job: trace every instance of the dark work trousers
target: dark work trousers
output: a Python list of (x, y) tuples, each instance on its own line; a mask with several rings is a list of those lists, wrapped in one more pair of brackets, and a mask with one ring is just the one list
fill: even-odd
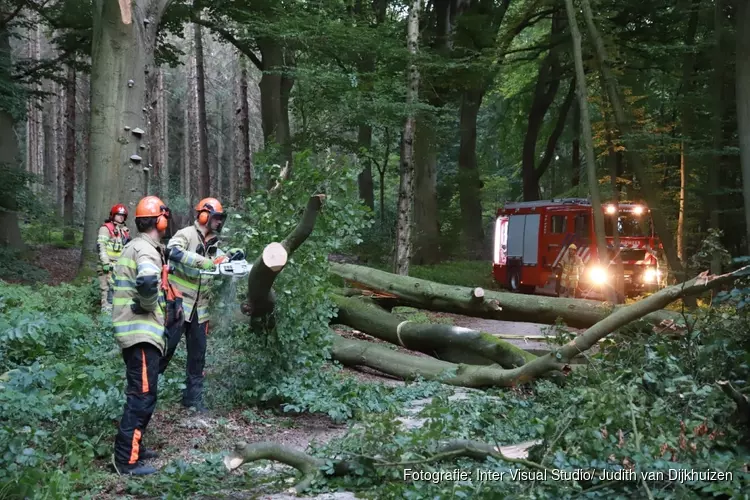
[(123, 350), (122, 354), (126, 367), (126, 401), (123, 414), (115, 440), (114, 450), (116, 463), (133, 464), (137, 462), (139, 457), (140, 442), (153, 413), (157, 402), (157, 386), (159, 363), (162, 354), (157, 347), (147, 342), (142, 342)]
[(171, 360), (184, 332), (186, 341), (187, 354), (186, 377), (186, 388), (183, 392), (182, 405), (187, 406), (196, 406), (202, 404), (202, 393), (204, 381), (204, 373), (208, 328), (208, 322), (198, 323), (197, 314), (193, 314), (193, 319), (189, 322), (185, 322), (168, 332), (168, 341), (167, 352), (160, 364), (159, 373), (163, 373)]

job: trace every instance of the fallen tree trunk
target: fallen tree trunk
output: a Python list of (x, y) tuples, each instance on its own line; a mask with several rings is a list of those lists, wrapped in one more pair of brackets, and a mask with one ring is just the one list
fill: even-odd
[(324, 199), (325, 195), (320, 194), (311, 196), (300, 221), (294, 230), (280, 243), (273, 242), (266, 247), (261, 255), (255, 260), (248, 276), (248, 293), (247, 302), (241, 305), (241, 310), (244, 315), (256, 317), (263, 316), (271, 312), (275, 305), (275, 295), (272, 289), (274, 281), (285, 265), (292, 254), (311, 234)]
[[(561, 318), (568, 326), (579, 328), (587, 328), (607, 317), (613, 310), (612, 305), (590, 300), (525, 295), (504, 292), (484, 291), (483, 297), (476, 297), (473, 288), (447, 285), (405, 276), (400, 276), (375, 269), (349, 264), (331, 263), (331, 272), (344, 279), (390, 295), (383, 303), (392, 306), (396, 304), (434, 311), (448, 312), (483, 318), (512, 321), (521, 321), (554, 324)], [(657, 325), (665, 321), (679, 323), (684, 322), (684, 317), (676, 312), (656, 310), (645, 316), (645, 320)], [(615, 306), (616, 310), (625, 306)]]
[(408, 355), (371, 343), (342, 338), (338, 336), (334, 337), (333, 357), (346, 365), (364, 365), (392, 375), (410, 379), (420, 376), (429, 380), (440, 380), (446, 384), (470, 387), (502, 386), (507, 387), (528, 382), (554, 371), (568, 372), (569, 364), (574, 357), (588, 350), (600, 340), (621, 327), (646, 316), (687, 295), (693, 295), (721, 286), (748, 274), (750, 265), (739, 270), (718, 276), (709, 276), (707, 272), (687, 282), (666, 288), (638, 302), (618, 309), (566, 344), (517, 368), (509, 369), (481, 366), (470, 366)]
[[(520, 444), (500, 447), (473, 440), (452, 440), (438, 445), (438, 449), (432, 454), (422, 459), (399, 462), (390, 462), (374, 457), (358, 456), (351, 460), (334, 460), (332, 476), (344, 476), (352, 473), (366, 465), (378, 467), (403, 467), (412, 465), (425, 464), (464, 457), (483, 462), (489, 457), (539, 470), (547, 470), (543, 466), (527, 459), (529, 448), (540, 443), (540, 441), (530, 441)], [(224, 458), (225, 467), (231, 472), (244, 464), (260, 460), (272, 460), (286, 464), (302, 472), (303, 478), (291, 489), (290, 493), (299, 494), (306, 490), (316, 478), (323, 477), (322, 470), (329, 460), (312, 456), (287, 446), (271, 442), (262, 442), (250, 444), (240, 442), (235, 445), (235, 449)]]
[(445, 361), (486, 365), (496, 363), (505, 368), (519, 367), (537, 357), (509, 343), (494, 337), (490, 334), (466, 328), (443, 324), (425, 324), (406, 321), (365, 300), (343, 297), (334, 295), (333, 299), (338, 308), (338, 316), (330, 322), (340, 323), (365, 332), (373, 336), (408, 349), (425, 353)]

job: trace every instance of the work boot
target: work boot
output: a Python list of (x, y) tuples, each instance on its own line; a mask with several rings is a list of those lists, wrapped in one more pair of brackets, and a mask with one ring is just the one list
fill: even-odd
[(119, 463), (115, 462), (115, 469), (119, 474), (126, 475), (130, 475), (139, 476), (152, 474), (157, 472), (157, 469), (150, 465), (145, 464), (141, 460), (133, 464), (127, 464)]
[(183, 406), (188, 409), (200, 414), (204, 414), (208, 412), (208, 410), (200, 400), (195, 402), (183, 402)]
[(139, 459), (143, 460), (147, 460), (159, 458), (159, 454), (154, 450), (150, 448), (142, 448), (139, 453)]

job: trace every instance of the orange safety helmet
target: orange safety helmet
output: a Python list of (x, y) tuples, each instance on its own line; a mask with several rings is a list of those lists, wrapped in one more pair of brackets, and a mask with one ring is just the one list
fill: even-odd
[(110, 220), (114, 220), (115, 215), (124, 215), (124, 220), (127, 220), (128, 212), (128, 211), (125, 205), (121, 204), (117, 204), (113, 206), (112, 206), (110, 210)]
[(155, 196), (147, 196), (140, 200), (136, 208), (136, 218), (156, 217), (156, 229), (159, 231), (165, 231), (168, 226), (168, 220), (170, 216), (170, 209), (163, 203), (161, 199)]
[(210, 219), (213, 217), (219, 218), (221, 221), (219, 228), (220, 229), (227, 216), (223, 211), (223, 207), (219, 201), (215, 198), (209, 197), (203, 199), (195, 206), (195, 210), (198, 212), (197, 217), (198, 222), (203, 225), (207, 225)]

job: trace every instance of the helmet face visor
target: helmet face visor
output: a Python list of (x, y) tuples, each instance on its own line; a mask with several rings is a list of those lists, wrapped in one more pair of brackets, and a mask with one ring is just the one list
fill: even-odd
[(208, 226), (213, 232), (220, 233), (223, 228), (226, 218), (226, 213), (221, 212), (217, 212), (211, 211), (209, 218)]

